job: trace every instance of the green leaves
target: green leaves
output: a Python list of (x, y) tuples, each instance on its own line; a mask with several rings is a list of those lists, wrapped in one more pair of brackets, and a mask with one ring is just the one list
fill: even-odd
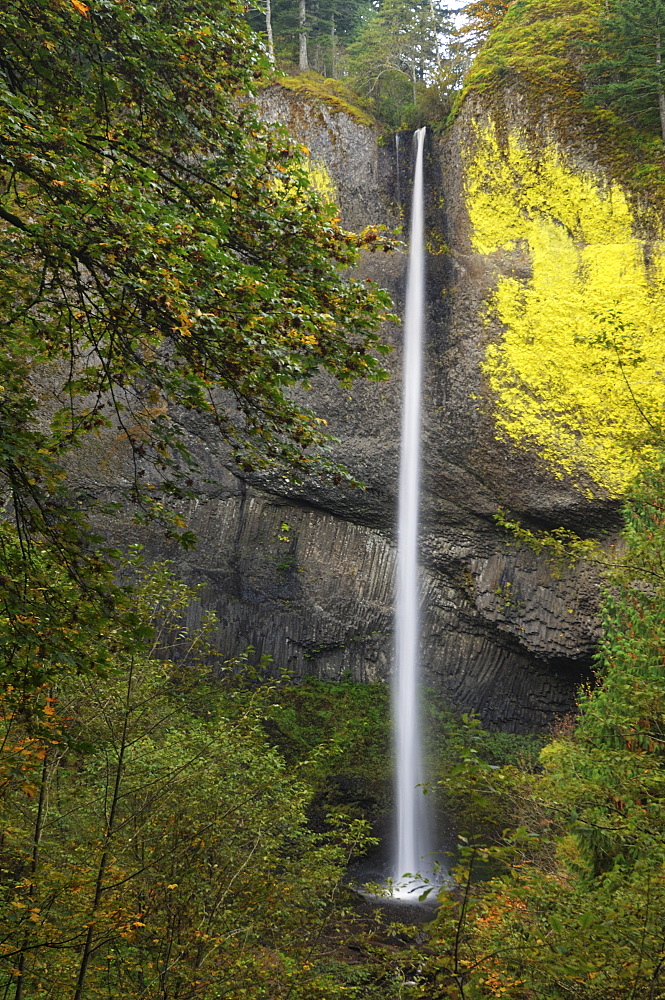
[[(193, 633), (183, 629), (179, 616), (195, 596), (161, 564), (144, 577), (136, 592), (135, 609), (140, 621), (154, 625), (154, 648), (162, 659), (117, 647), (105, 676), (62, 676), (53, 688), (29, 694), (21, 703), (11, 690), (0, 695), (0, 805), (3, 817), (0, 872), (0, 984), (11, 995), (20, 976), (26, 996), (43, 999), (72, 995), (83, 982), (83, 997), (101, 992), (111, 1000), (156, 998), (165, 994), (225, 996), (235, 1000), (325, 1000), (346, 996), (336, 979), (328, 978), (321, 941), (333, 916), (349, 856), (371, 841), (366, 821), (332, 817), (325, 835), (310, 830), (305, 811), (313, 794), (301, 771), (289, 769), (264, 732), (266, 716), (275, 699), (275, 686), (261, 685), (242, 659), (226, 665), (221, 679), (198, 661), (211, 654), (206, 640), (216, 621)], [(187, 662), (176, 664), (163, 658), (167, 651)], [(140, 569), (141, 553), (134, 551), (134, 570)]]
[[(146, 663), (136, 666), (130, 695), (123, 675), (93, 685), (80, 681), (62, 687), (60, 706), (79, 745), (85, 740), (95, 749), (82, 756), (59, 746), (50, 755), (46, 781), (59, 784), (59, 795), (40, 837), (40, 863), (30, 879), (21, 878), (21, 851), (30, 842), (31, 822), (36, 822), (36, 794), (26, 804), (18, 790), (3, 803), (13, 826), (4, 845), (5, 895), (15, 903), (4, 912), (21, 917), (18, 927), (3, 926), (15, 949), (27, 948), (23, 972), (27, 989), (41, 997), (43, 979), (66, 994), (76, 983), (85, 928), (94, 920), (92, 953), (86, 972), (87, 989), (94, 993), (102, 982), (113, 997), (141, 996), (149, 976), (159, 976), (162, 986), (217, 989), (235, 997), (247, 997), (251, 981), (261, 997), (264, 986), (262, 959), (265, 947), (273, 954), (272, 977), (282, 978), (282, 954), (298, 955), (309, 946), (307, 920), (317, 924), (316, 903), (325, 896), (327, 875), (337, 875), (336, 850), (325, 851), (304, 826), (305, 789), (288, 777), (279, 758), (264, 744), (250, 715), (231, 724), (222, 718), (219, 692), (210, 718), (202, 722), (182, 711), (169, 688), (166, 672)], [(0, 958), (0, 977), (10, 984), (16, 960)], [(318, 892), (313, 892), (312, 861), (319, 861), (322, 877)], [(117, 807), (111, 827), (103, 805), (113, 800), (117, 787)], [(38, 790), (41, 779), (38, 760), (29, 772)], [(96, 872), (102, 873), (99, 900), (94, 906)], [(37, 922), (30, 921), (31, 910), (43, 915)]]
[[(0, 14), (0, 247), (4, 265), (0, 281), (0, 474), (22, 537), (39, 539), (82, 585), (94, 568), (96, 540), (86, 527), (93, 508), (132, 504), (139, 519), (160, 521), (168, 535), (190, 546), (194, 538), (170, 507), (171, 498), (188, 496), (193, 460), (184, 427), (188, 413), (204, 416), (243, 470), (276, 465), (294, 475), (346, 475), (324, 455), (331, 434), (290, 392), (324, 370), (346, 384), (358, 377), (383, 378), (374, 353), (377, 326), (390, 304), (386, 294), (343, 274), (362, 248), (381, 246), (382, 240), (345, 233), (310, 188), (301, 152), (280, 129), (260, 122), (250, 94), (265, 65), (237, 2), (191, 0), (178, 4), (101, 0), (77, 5), (65, 0), (41, 0), (29, 6), (10, 0)], [(74, 497), (66, 470), (66, 452), (93, 437), (97, 453), (117, 469), (115, 495), (94, 482)], [(34, 572), (26, 549), (25, 573)]]
[(419, 0), (415, 3), (404, 0), (386, 0), (371, 10), (349, 50), (351, 75), (358, 91), (371, 101), (376, 114), (391, 129), (413, 128), (414, 124), (445, 118), (449, 111), (453, 92), (459, 85), (466, 66), (466, 57), (452, 41), (455, 34), (449, 10), (433, 0)]
[[(539, 995), (552, 1000), (573, 995), (583, 1000), (625, 1000), (662, 993), (665, 830), (665, 695), (663, 673), (665, 646), (665, 573), (664, 473), (661, 467), (647, 473), (624, 510), (625, 526), (617, 560), (609, 572), (602, 608), (603, 637), (597, 655), (597, 687), (581, 691), (578, 720), (565, 720), (540, 754), (540, 766), (534, 774), (516, 768), (491, 769), (474, 750), (478, 729), (468, 729), (467, 740), (471, 746), (451, 782), (469, 802), (469, 818), (492, 822), (493, 812), (512, 810), (518, 829), (503, 831), (500, 843), (488, 847), (470, 837), (462, 849), (458, 877), (464, 905), (452, 903), (437, 919), (442, 950), (454, 948), (455, 971), (469, 998), (508, 996), (523, 1000)], [(493, 857), (495, 878), (484, 885), (472, 885), (471, 870), (489, 856)], [(438, 957), (430, 965), (432, 978), (451, 973), (451, 961)], [(569, 539), (560, 534), (549, 550), (564, 553)], [(528, 534), (503, 519), (504, 526), (529, 543)]]

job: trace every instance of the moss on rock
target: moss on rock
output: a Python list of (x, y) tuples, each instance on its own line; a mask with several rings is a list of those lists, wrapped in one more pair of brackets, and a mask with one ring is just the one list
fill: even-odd
[(487, 301), (485, 321), (494, 334), (481, 366), (491, 395), (497, 436), (538, 452), (557, 475), (570, 475), (588, 490), (589, 476), (602, 495), (621, 496), (642, 465), (661, 450), (665, 428), (665, 324), (662, 307), (665, 290), (665, 153), (660, 138), (634, 129), (609, 110), (588, 105), (585, 71), (600, 33), (601, 4), (594, 0), (515, 0), (473, 64), (456, 112), (463, 143), (465, 201), (471, 224), (471, 246), (499, 274)]
[(366, 110), (359, 106), (360, 97), (339, 81), (323, 77), (313, 73), (309, 73), (292, 77), (280, 77), (275, 81), (280, 86), (309, 98), (313, 98), (321, 101), (336, 112), (346, 114), (358, 124), (376, 128), (376, 121)]
[(532, 135), (542, 137), (544, 132), (564, 143), (583, 145), (609, 177), (623, 184), (641, 217), (654, 208), (660, 212), (665, 208), (665, 151), (660, 137), (637, 129), (607, 109), (591, 106), (585, 101), (586, 83), (585, 66), (595, 58), (592, 51), (599, 37), (602, 4), (596, 0), (516, 0), (492, 34), (474, 62), (452, 114), (452, 121), (459, 114), (467, 99), (480, 94), (484, 106), (491, 110), (501, 133), (507, 131), (506, 92), (511, 90), (521, 92), (524, 129)]

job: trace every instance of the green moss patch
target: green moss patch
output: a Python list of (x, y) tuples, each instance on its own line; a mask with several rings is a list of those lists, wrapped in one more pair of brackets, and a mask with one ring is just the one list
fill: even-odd
[(373, 128), (377, 126), (376, 120), (363, 108), (359, 104), (359, 97), (340, 81), (324, 77), (311, 73), (290, 77), (280, 77), (275, 81), (277, 85), (301, 95), (318, 100), (336, 112), (346, 114), (359, 125)]
[(600, 27), (601, 4), (593, 0), (518, 0), (510, 8), (474, 62), (452, 115), (453, 119), (458, 115), (465, 101), (473, 95), (481, 95), (500, 132), (509, 133), (504, 96), (507, 88), (515, 88), (523, 97), (524, 128), (527, 133), (541, 137), (544, 131), (567, 144), (582, 144), (609, 177), (624, 185), (644, 219), (654, 208), (660, 213), (665, 207), (665, 152), (660, 138), (635, 128), (609, 110), (585, 106), (585, 66), (595, 58), (592, 52)]

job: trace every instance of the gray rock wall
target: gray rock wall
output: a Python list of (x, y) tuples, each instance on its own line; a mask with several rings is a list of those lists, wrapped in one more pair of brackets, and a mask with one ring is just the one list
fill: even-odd
[(325, 164), (334, 181), (343, 224), (347, 228), (356, 231), (363, 227), (386, 219), (391, 188), (389, 151), (378, 143), (374, 129), (359, 124), (352, 116), (331, 108), (321, 101), (311, 100), (282, 87), (272, 86), (260, 94), (259, 101), (263, 118), (268, 122), (286, 125), (292, 135), (310, 149), (311, 159)]
[[(596, 634), (597, 582), (588, 570), (554, 576), (543, 559), (506, 541), (492, 519), (499, 503), (517, 511), (531, 524), (568, 523), (581, 529), (608, 520), (610, 506), (584, 502), (572, 484), (553, 478), (536, 456), (497, 442), (491, 418), (482, 402), (484, 390), (479, 366), (489, 334), (479, 317), (501, 261), (489, 264), (471, 252), (462, 187), (459, 147), (464, 141), (464, 118), (445, 141), (429, 141), (427, 162), (428, 268), (428, 339), (425, 388), (425, 427), (422, 544), (424, 609), (423, 658), (427, 680), (461, 710), (477, 709), (486, 723), (519, 730), (545, 726), (573, 705), (575, 687), (588, 668)], [(197, 502), (183, 511), (200, 540), (196, 551), (177, 552), (148, 530), (140, 534), (151, 557), (173, 557), (178, 574), (203, 588), (190, 616), (195, 622), (202, 606), (215, 609), (219, 620), (217, 643), (223, 655), (234, 655), (249, 645), (300, 676), (340, 677), (347, 670), (360, 680), (388, 679), (391, 668), (401, 350), (401, 329), (391, 324), (383, 336), (395, 348), (387, 363), (393, 375), (389, 383), (358, 385), (348, 392), (323, 379), (315, 386), (310, 401), (341, 441), (336, 454), (365, 484), (365, 490), (336, 489), (313, 482), (299, 488), (287, 487), (279, 476), (243, 482), (233, 473), (221, 442), (204, 420), (188, 418), (188, 438), (203, 467)], [(394, 226), (400, 218), (394, 143), (381, 144), (375, 131), (343, 114), (274, 86), (262, 96), (265, 117), (283, 122), (327, 166), (335, 184), (344, 224), (357, 227), (370, 223)], [(406, 254), (369, 255), (360, 269), (389, 290), (402, 303)], [(121, 520), (106, 529), (122, 544), (137, 539), (136, 527)], [(402, 137), (403, 169), (398, 191), (408, 196), (408, 137)]]

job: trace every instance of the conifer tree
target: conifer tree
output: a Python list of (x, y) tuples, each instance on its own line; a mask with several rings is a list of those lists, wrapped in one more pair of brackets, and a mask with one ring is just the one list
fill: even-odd
[(307, 17), (306, 0), (299, 0), (299, 68), (301, 72), (306, 72), (309, 68), (307, 46)]
[(444, 37), (450, 33), (449, 12), (438, 3), (427, 0), (384, 0), (381, 6), (365, 24), (352, 48), (352, 73), (359, 89), (370, 97), (375, 97), (391, 78), (399, 77), (408, 82), (414, 107), (417, 101), (418, 85), (431, 78), (440, 67)]
[(665, 0), (610, 0), (602, 25), (604, 29), (600, 44), (603, 49), (601, 58), (589, 67), (593, 82), (593, 98), (639, 124), (659, 124), (661, 135), (665, 141), (665, 68), (663, 64), (663, 49), (665, 45)]
[(463, 7), (460, 13), (464, 16), (465, 22), (461, 29), (461, 33), (466, 36), (470, 36), (470, 46), (474, 51), (480, 48), (492, 30), (500, 24), (510, 4), (510, 0), (475, 0)]

